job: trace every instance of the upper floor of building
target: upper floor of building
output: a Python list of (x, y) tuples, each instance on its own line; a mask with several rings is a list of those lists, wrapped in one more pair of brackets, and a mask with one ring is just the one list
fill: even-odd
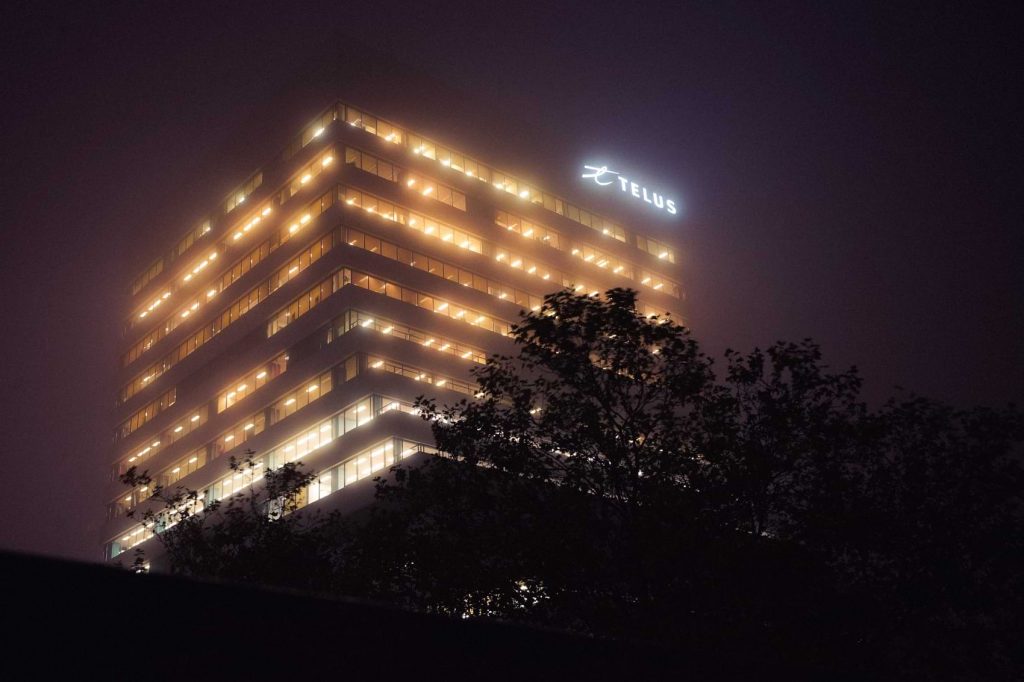
[(279, 221), (294, 233), (311, 217), (307, 200), (313, 188), (321, 189), (347, 167), (374, 176), (383, 196), (345, 196), (346, 200), (373, 211), (375, 201), (385, 206), (379, 212), (412, 225), (419, 219), (426, 230), (429, 210), (454, 230), (475, 227), (477, 239), (505, 239), (496, 234), (502, 230), (580, 258), (579, 268), (604, 267), (623, 275), (623, 285), (664, 289), (682, 298), (679, 248), (597, 213), (440, 142), (346, 104), (336, 102), (307, 125), (276, 158), (247, 178), (214, 209), (130, 281), (131, 311), (125, 322), (126, 337), (140, 330), (175, 324), (172, 309), (179, 320), (188, 318), (202, 298), (216, 296), (215, 287), (207, 287), (212, 273), (225, 270), (224, 255), (236, 256), (228, 273), (245, 269), (244, 248), (252, 247), (261, 222)]

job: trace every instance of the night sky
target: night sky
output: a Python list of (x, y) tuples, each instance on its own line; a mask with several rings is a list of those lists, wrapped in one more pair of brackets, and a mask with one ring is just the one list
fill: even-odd
[(1021, 330), (1024, 305), (1021, 79), (1022, 4), (920, 3), (917, 8), (711, 3), (690, 9), (622, 4), (613, 12), (585, 2), (530, 9), (528, 4), (288, 3), (261, 10), (256, 3), (13, 3), (6, 3), (0, 43), (3, 331), (0, 503), (0, 547), (91, 560), (101, 558), (102, 487), (109, 474), (116, 369), (128, 282), (336, 97), (435, 136), (498, 166), (577, 189), (578, 167), (593, 152), (637, 170), (654, 185), (673, 188), (686, 205), (681, 220), (642, 226), (683, 245), (689, 324), (711, 353), (813, 336), (833, 366), (859, 365), (873, 402), (901, 387), (957, 404), (998, 404), (1024, 397)]

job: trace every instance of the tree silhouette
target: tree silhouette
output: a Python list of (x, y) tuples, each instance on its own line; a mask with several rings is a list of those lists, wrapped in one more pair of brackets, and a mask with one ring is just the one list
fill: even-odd
[[(313, 591), (324, 591), (330, 583), (332, 551), (336, 550), (338, 516), (329, 514), (294, 514), (301, 506), (306, 488), (315, 476), (302, 470), (300, 462), (287, 463), (276, 469), (265, 470), (250, 449), (242, 459), (230, 458), (229, 469), (241, 485), (241, 490), (221, 500), (207, 500), (202, 492), (182, 486), (153, 488), (152, 503), (142, 511), (129, 513), (141, 518), (142, 523), (155, 531), (162, 550), (158, 560), (171, 573), (193, 577), (239, 583), (282, 586)], [(121, 478), (127, 486), (152, 485), (151, 476), (132, 467)], [(133, 563), (136, 568), (145, 563), (145, 556), (140, 554)]]
[[(242, 495), (201, 507), (198, 491), (156, 491), (165, 508), (147, 511), (143, 521), (158, 528), (172, 572), (363, 597), (450, 616), (499, 618), (605, 636), (661, 642), (697, 655), (706, 650), (747, 664), (750, 671), (828, 674), (950, 677), (999, 676), (1023, 669), (1017, 653), (1024, 602), (1024, 507), (1021, 456), (1024, 422), (1015, 407), (957, 409), (911, 395), (894, 398), (876, 410), (863, 403), (857, 370), (831, 371), (811, 340), (742, 353), (727, 351), (722, 379), (689, 331), (669, 317), (647, 317), (638, 311), (633, 290), (612, 288), (601, 298), (556, 292), (511, 331), (519, 353), (493, 357), (475, 371), (477, 396), (448, 406), (421, 397), (416, 404), (433, 429), (439, 455), (398, 464), (377, 482), (376, 502), (366, 514), (344, 517), (299, 508), (311, 476), (292, 464), (266, 473)], [(235, 474), (253, 475), (255, 463), (231, 461)], [(124, 481), (135, 486), (149, 478), (132, 470)]]

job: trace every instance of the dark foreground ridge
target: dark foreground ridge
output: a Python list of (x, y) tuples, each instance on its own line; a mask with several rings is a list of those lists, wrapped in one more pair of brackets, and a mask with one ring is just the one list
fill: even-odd
[(0, 679), (54, 679), (99, 674), (114, 680), (125, 675), (144, 680), (249, 679), (347, 679), (351, 680), (616, 679), (708, 679), (710, 672), (691, 657), (634, 643), (601, 641), (560, 633), (495, 623), (459, 621), (353, 601), (317, 598), (284, 592), (193, 581), (160, 575), (139, 575), (109, 567), (0, 552), (0, 574), (3, 578), (2, 614), (5, 656), (0, 657)]

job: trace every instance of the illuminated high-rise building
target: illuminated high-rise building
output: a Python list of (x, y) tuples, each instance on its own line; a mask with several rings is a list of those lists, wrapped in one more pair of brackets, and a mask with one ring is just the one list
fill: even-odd
[[(571, 177), (621, 201), (614, 219), (469, 155), (463, 150), (340, 102), (321, 114), (274, 160), (240, 184), (215, 210), (174, 242), (131, 282), (118, 397), (119, 411), (105, 530), (106, 558), (113, 558), (151, 538), (154, 530), (125, 514), (152, 495), (152, 487), (181, 485), (201, 492), (205, 501), (223, 498), (257, 481), (265, 469), (300, 459), (316, 477), (302, 503), (357, 508), (372, 499), (372, 477), (402, 458), (431, 450), (430, 427), (412, 412), (415, 397), (426, 393), (449, 403), (475, 393), (469, 370), (492, 353), (513, 351), (506, 334), (522, 310), (538, 309), (545, 294), (566, 287), (594, 296), (614, 286), (638, 289), (644, 313), (681, 315), (682, 295), (675, 248), (635, 229), (647, 213), (675, 214), (676, 202), (604, 166), (571, 167)], [(128, 491), (117, 478), (132, 465), (151, 473), (153, 484)], [(257, 467), (237, 474), (229, 471), (229, 456), (240, 456), (254, 450)]]

